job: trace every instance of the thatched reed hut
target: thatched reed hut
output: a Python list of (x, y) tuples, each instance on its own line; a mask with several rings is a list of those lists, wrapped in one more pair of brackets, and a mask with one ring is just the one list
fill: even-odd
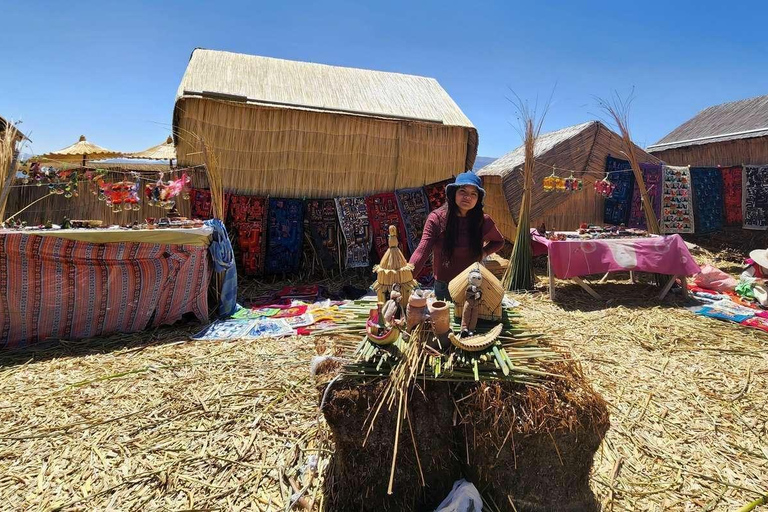
[(239, 192), (286, 197), (313, 198), (371, 194), (440, 181), (472, 167), (477, 153), (478, 136), (474, 126), (435, 79), (394, 73), (340, 67), (202, 49), (195, 49), (178, 90), (173, 119), (174, 134), (179, 165), (203, 164), (200, 137), (214, 151), (225, 189)]
[[(599, 121), (592, 121), (540, 135), (536, 142), (535, 154), (536, 158), (534, 170), (530, 217), (532, 226), (545, 222), (548, 229), (576, 229), (582, 222), (603, 224), (603, 198), (594, 192), (594, 182), (603, 179), (607, 155), (626, 159), (622, 138)], [(494, 219), (505, 238), (514, 240), (523, 187), (522, 167), (524, 163), (524, 147), (520, 146), (477, 172), (482, 178), (486, 190), (485, 209)], [(583, 180), (583, 190), (574, 192), (544, 192), (542, 185), (543, 179), (552, 174), (554, 168), (560, 177), (574, 176)], [(636, 145), (635, 149), (639, 162), (652, 162), (657, 160)]]
[(0, 138), (9, 127), (14, 131), (15, 135), (15, 142), (19, 143), (27, 137), (13, 124), (9, 122), (4, 118), (0, 115)]
[(648, 147), (647, 151), (670, 165), (712, 166), (727, 166), (750, 164), (759, 165), (768, 164), (768, 95), (738, 101), (725, 103), (707, 108), (675, 129), (656, 143)]

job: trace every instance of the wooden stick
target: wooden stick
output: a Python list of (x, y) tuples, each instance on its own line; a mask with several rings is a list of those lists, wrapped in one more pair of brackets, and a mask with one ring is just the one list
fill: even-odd
[(602, 300), (602, 297), (592, 288), (579, 277), (577, 275), (571, 279), (575, 282), (594, 298), (597, 300)]
[(658, 298), (659, 300), (663, 300), (670, 290), (674, 284), (676, 280), (677, 276), (673, 275), (672, 275), (669, 280), (665, 286), (662, 290)]
[(555, 277), (552, 270), (551, 260), (551, 256), (549, 254), (547, 257), (548, 281), (549, 279), (549, 290), (550, 300), (555, 301)]

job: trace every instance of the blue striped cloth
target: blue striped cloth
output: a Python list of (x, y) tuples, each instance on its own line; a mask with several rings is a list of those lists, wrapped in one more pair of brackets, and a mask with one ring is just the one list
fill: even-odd
[(237, 273), (234, 256), (233, 249), (224, 224), (218, 219), (205, 220), (205, 224), (213, 229), (212, 241), (209, 247), (209, 252), (213, 262), (215, 272), (224, 272), (224, 276), (218, 310), (219, 317), (229, 317), (237, 310)]

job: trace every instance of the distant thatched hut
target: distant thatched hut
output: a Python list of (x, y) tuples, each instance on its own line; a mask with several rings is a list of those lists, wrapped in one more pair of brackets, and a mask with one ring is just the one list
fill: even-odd
[(177, 94), (173, 122), (179, 165), (199, 164), (204, 161), (197, 138), (202, 137), (215, 152), (225, 188), (238, 192), (288, 197), (328, 197), (369, 194), (437, 182), (472, 167), (476, 156), (478, 140), (477, 130), (435, 79), (401, 74), (340, 67), (201, 49), (193, 52)]
[(675, 129), (656, 143), (647, 148), (648, 152), (671, 165), (712, 166), (729, 166), (747, 164), (761, 165), (768, 164), (768, 95), (709, 107)]
[[(534, 173), (530, 217), (533, 227), (545, 221), (547, 228), (558, 229), (576, 229), (581, 222), (603, 224), (603, 198), (594, 192), (593, 184), (604, 176), (606, 157), (610, 155), (620, 158), (626, 158), (622, 138), (599, 121), (592, 121), (540, 135), (536, 142), (536, 159)], [(477, 174), (482, 177), (487, 194), (485, 200), (486, 210), (494, 219), (505, 238), (514, 240), (523, 187), (521, 170), (524, 163), (524, 147), (520, 146), (480, 170)], [(553, 166), (560, 177), (568, 177), (572, 170), (574, 177), (583, 179), (583, 190), (569, 193), (545, 192), (542, 186), (543, 179), (553, 173)], [(636, 146), (637, 159), (641, 162), (650, 162), (658, 160)]]
[(0, 136), (2, 136), (6, 130), (10, 127), (14, 131), (15, 135), (16, 143), (18, 143), (27, 138), (22, 132), (18, 130), (19, 129), (0, 115)]

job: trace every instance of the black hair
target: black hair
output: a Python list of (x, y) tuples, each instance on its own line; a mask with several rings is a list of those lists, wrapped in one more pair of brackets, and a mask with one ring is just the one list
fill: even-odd
[[(446, 223), (444, 233), (442, 252), (443, 254), (443, 265), (448, 266), (451, 261), (458, 234), (459, 210), (455, 200), (456, 190), (460, 187), (448, 187), (446, 191), (446, 204), (442, 207), (447, 208)], [(484, 221), (483, 200), (483, 195), (480, 191), (476, 206), (468, 211), (466, 215), (468, 226), (468, 230), (471, 254), (479, 260), (482, 255), (483, 245), (483, 234), (482, 230)]]

